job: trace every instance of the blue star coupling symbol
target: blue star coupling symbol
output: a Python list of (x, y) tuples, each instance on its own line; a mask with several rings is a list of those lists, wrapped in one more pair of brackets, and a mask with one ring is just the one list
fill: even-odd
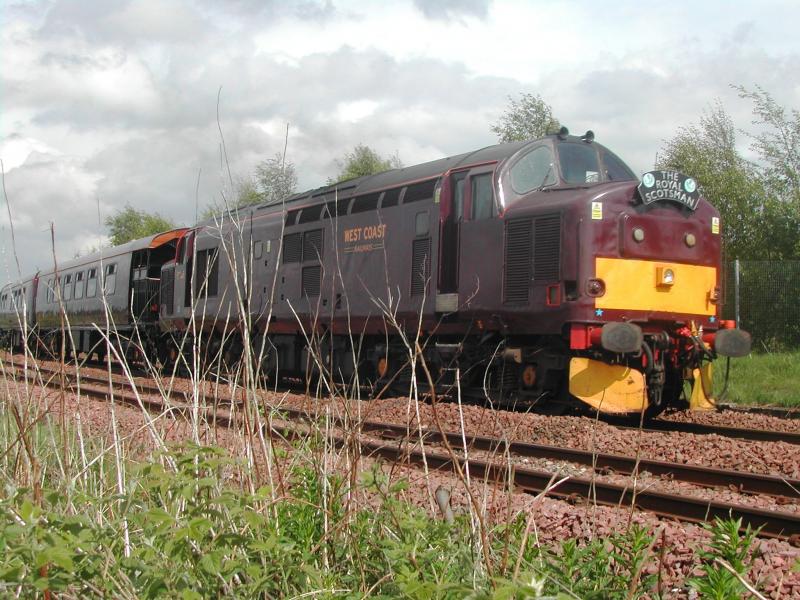
[(710, 324), (711, 323), (715, 323), (716, 322), (716, 318), (715, 316), (711, 316), (709, 319)]
[(599, 317), (603, 315), (603, 309), (598, 308), (598, 309), (595, 310), (595, 315)]

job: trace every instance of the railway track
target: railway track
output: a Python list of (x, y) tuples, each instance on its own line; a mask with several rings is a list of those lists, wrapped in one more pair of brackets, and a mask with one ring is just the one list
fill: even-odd
[[(597, 472), (609, 469), (621, 474), (650, 473), (699, 486), (732, 488), (743, 493), (779, 496), (795, 502), (800, 496), (800, 480), (737, 472), (698, 466), (649, 460), (636, 460), (630, 457), (590, 452), (568, 448), (507, 441), (502, 439), (477, 436), (463, 437), (461, 433), (422, 430), (421, 437), (429, 446), (422, 451), (419, 433), (395, 424), (366, 421), (358, 424), (362, 454), (417, 464), (439, 469), (468, 468), (471, 475), (506, 485), (510, 483), (517, 489), (536, 494), (546, 490), (549, 496), (565, 499), (581, 498), (610, 506), (631, 507), (651, 512), (661, 517), (699, 523), (719, 517), (741, 519), (743, 527), (760, 528), (763, 536), (800, 541), (800, 514), (755, 508), (743, 505), (703, 499), (688, 495), (661, 492), (605, 482), (595, 477), (566, 477), (553, 488), (554, 475), (553, 471), (532, 469), (502, 460), (507, 453), (519, 457), (547, 458), (588, 466)], [(114, 392), (115, 400), (156, 412), (170, 410), (174, 415), (188, 413), (190, 406), (178, 403), (166, 406), (157, 386), (137, 386), (139, 394), (132, 394), (125, 382), (117, 382), (119, 387)], [(82, 374), (80, 388), (82, 394), (103, 399), (110, 395), (108, 379)], [(430, 445), (446, 443), (455, 448), (498, 454), (501, 460), (469, 459), (460, 452), (431, 451)], [(226, 427), (235, 425), (228, 412), (204, 411), (201, 416), (205, 420)], [(315, 420), (317, 416), (301, 410), (281, 408), (279, 413), (293, 422)], [(54, 378), (59, 372), (43, 369), (39, 372), (52, 375), (49, 380), (41, 379), (45, 385), (60, 385)], [(331, 441), (339, 446), (352, 442), (352, 438), (332, 434)], [(71, 387), (76, 383), (68, 372), (65, 377)], [(18, 370), (13, 374), (22, 380), (26, 375)], [(281, 425), (281, 431), (290, 431), (291, 427)], [(333, 420), (332, 425), (343, 425)]]
[[(667, 432), (690, 433), (696, 435), (717, 435), (729, 438), (763, 442), (782, 442), (800, 446), (800, 433), (781, 431), (724, 426), (699, 423), (653, 419), (645, 422), (645, 426), (640, 429), (646, 433)], [(800, 410), (780, 409), (773, 407), (752, 407), (744, 408), (733, 405), (721, 405), (720, 411), (749, 412), (756, 414), (767, 414), (790, 419), (799, 418)], [(628, 430), (640, 430), (639, 424), (630, 418), (602, 414), (599, 418), (604, 422), (615, 427)], [(144, 384), (139, 387), (144, 391), (155, 393), (162, 393), (154, 386)], [(92, 368), (106, 368), (105, 364), (87, 364), (83, 365)], [(139, 373), (134, 370), (132, 375), (146, 377), (146, 373)], [(112, 372), (120, 376), (123, 371), (113, 368)], [(20, 364), (9, 362), (19, 368), (23, 367)], [(176, 377), (175, 382), (183, 379)], [(74, 364), (68, 370), (75, 369)], [(304, 388), (300, 392), (306, 392)]]

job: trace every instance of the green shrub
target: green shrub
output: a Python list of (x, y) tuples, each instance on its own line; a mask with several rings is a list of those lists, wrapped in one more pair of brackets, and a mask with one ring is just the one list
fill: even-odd
[[(432, 517), (403, 501), (404, 482), (391, 483), (379, 467), (364, 474), (358, 490), (349, 490), (343, 478), (321, 476), (311, 460), (285, 474), (283, 495), (275, 497), (268, 487), (248, 494), (233, 479), (243, 466), (220, 449), (188, 446), (139, 467), (129, 465), (125, 492), (91, 495), (73, 490), (69, 496), (46, 489), (40, 508), (32, 503), (30, 490), (19, 488), (0, 501), (0, 586), (28, 598), (46, 589), (68, 597), (205, 598), (219, 597), (260, 598), (290, 597), (341, 598), (469, 598), (497, 600), (515, 598), (626, 598), (652, 594), (655, 576), (644, 574), (644, 564), (651, 560), (652, 535), (640, 527), (582, 545), (570, 540), (558, 548), (541, 547), (525, 534), (525, 516), (480, 534), (467, 515), (459, 515), (453, 524)], [(753, 537), (733, 538), (737, 524), (717, 523), (707, 557), (718, 556), (744, 571)], [(708, 560), (705, 566), (713, 589), (739, 589)], [(347, 497), (357, 493), (372, 498), (373, 508), (353, 508)], [(491, 568), (487, 569), (480, 543), (487, 539)]]

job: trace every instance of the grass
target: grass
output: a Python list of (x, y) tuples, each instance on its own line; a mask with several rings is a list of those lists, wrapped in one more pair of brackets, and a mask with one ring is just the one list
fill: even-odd
[[(791, 407), (800, 407), (800, 350), (795, 352), (752, 354), (748, 357), (731, 359), (728, 390), (724, 400), (728, 402), (751, 405), (755, 404)], [(725, 372), (725, 359), (718, 361), (715, 367), (715, 389), (718, 394), (721, 390)]]

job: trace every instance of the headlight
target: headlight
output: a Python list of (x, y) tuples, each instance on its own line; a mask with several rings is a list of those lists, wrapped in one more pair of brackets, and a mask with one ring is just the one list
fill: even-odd
[(666, 266), (661, 266), (657, 268), (657, 280), (656, 284), (660, 287), (670, 287), (674, 284), (676, 275), (674, 268)]

